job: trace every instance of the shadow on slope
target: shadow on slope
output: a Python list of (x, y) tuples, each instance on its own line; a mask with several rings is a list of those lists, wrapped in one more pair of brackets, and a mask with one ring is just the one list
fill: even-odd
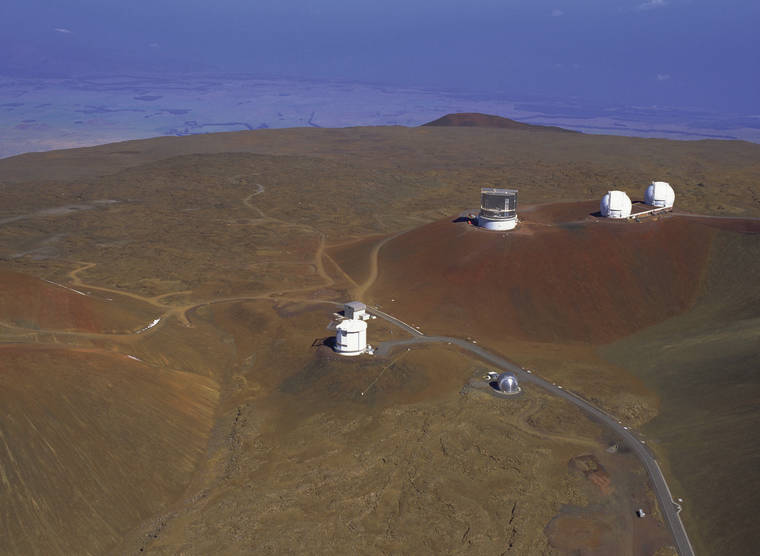
[(694, 307), (687, 312), (602, 348), (602, 355), (645, 380), (654, 387), (663, 400), (659, 415), (646, 426), (645, 431), (659, 442), (667, 454), (674, 476), (683, 488), (686, 501), (683, 516), (697, 553), (712, 554), (750, 554), (755, 546), (757, 512), (760, 507), (760, 445), (757, 441), (757, 431), (760, 424), (757, 401), (760, 397), (760, 382), (757, 377), (760, 345), (760, 235), (721, 231), (714, 240), (710, 252), (710, 264)]

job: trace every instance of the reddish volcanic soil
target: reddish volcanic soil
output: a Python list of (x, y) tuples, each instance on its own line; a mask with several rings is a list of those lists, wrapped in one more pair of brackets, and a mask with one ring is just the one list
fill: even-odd
[(535, 209), (517, 231), (506, 233), (484, 231), (466, 222), (439, 221), (407, 233), (388, 243), (380, 252), (378, 281), (371, 291), (375, 300), (409, 323), (425, 323), (425, 332), (475, 336), (484, 339), (512, 338), (548, 342), (558, 341), (609, 342), (686, 310), (696, 293), (714, 230), (696, 220), (682, 217), (669, 217), (641, 223), (604, 221), (595, 219), (567, 224), (552, 224), (554, 213), (577, 221), (588, 218), (588, 203), (578, 203), (574, 216), (571, 204), (551, 205), (544, 211)]
[(582, 516), (570, 515), (564, 515), (555, 519), (547, 528), (547, 535), (551, 540), (552, 546), (564, 553), (577, 554), (588, 556), (615, 554), (619, 547), (616, 538), (619, 533), (617, 524), (612, 517), (601, 515)]
[(367, 264), (367, 260), (374, 245), (383, 239), (383, 236), (371, 236), (345, 244), (341, 244), (327, 249), (327, 253), (340, 267), (345, 272), (349, 275), (354, 282), (361, 284), (369, 278), (370, 274), (370, 270)]
[[(0, 270), (0, 313), (3, 317), (3, 324), (20, 328), (68, 330), (91, 332), (124, 332), (141, 327), (155, 317), (156, 311), (146, 305), (125, 298), (112, 301), (107, 301), (107, 296), (95, 295), (82, 295), (73, 290), (26, 275), (10, 271)], [(129, 305), (130, 309), (124, 308), (125, 303)]]
[(567, 223), (591, 218), (596, 213), (600, 210), (600, 203), (596, 199), (591, 201), (575, 202), (567, 202), (536, 205), (524, 205), (520, 206), (519, 215), (520, 222), (524, 224), (550, 224)]

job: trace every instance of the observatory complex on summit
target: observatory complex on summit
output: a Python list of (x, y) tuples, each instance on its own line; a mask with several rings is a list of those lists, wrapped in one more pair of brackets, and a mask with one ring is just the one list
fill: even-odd
[(636, 211), (629, 196), (623, 191), (616, 190), (608, 191), (603, 197), (600, 203), (600, 212), (603, 217), (614, 219), (625, 219), (664, 212), (671, 210), (674, 204), (675, 192), (669, 183), (661, 181), (653, 181), (646, 189), (644, 195), (644, 210), (638, 210), (641, 204), (637, 204)]
[(514, 229), (518, 223), (517, 214), (517, 190), (511, 189), (481, 188), (481, 207), (477, 219), (477, 225), (485, 229), (501, 231)]

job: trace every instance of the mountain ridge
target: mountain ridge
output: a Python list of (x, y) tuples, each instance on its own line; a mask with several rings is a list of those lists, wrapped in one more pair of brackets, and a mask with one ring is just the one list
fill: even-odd
[(481, 127), (492, 128), (515, 129), (530, 131), (534, 131), (574, 133), (580, 134), (582, 132), (567, 129), (555, 126), (549, 126), (530, 124), (495, 115), (479, 113), (450, 113), (430, 122), (424, 124), (420, 127), (430, 126), (431, 127)]

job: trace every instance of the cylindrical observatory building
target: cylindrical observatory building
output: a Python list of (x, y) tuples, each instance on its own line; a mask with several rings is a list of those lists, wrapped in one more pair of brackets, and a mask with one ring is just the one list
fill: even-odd
[(518, 222), (516, 211), (517, 207), (517, 190), (509, 189), (481, 188), (481, 206), (477, 221), (477, 226), (487, 229), (501, 231), (514, 229)]
[(336, 327), (337, 332), (336, 337), (335, 351), (340, 354), (350, 356), (360, 355), (366, 352), (367, 348), (367, 324), (364, 320), (347, 319), (340, 322)]

